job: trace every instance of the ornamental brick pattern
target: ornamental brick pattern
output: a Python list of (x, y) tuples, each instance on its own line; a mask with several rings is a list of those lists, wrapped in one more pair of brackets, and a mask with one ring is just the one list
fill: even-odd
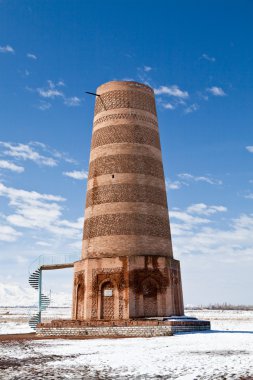
[(117, 90), (113, 91), (109, 91), (100, 95), (96, 102), (95, 109), (95, 115), (103, 111), (107, 111), (113, 109), (118, 109), (127, 108), (144, 110), (156, 115), (156, 109), (155, 104), (154, 97), (147, 94), (141, 92), (137, 92), (133, 90)]
[(161, 237), (166, 238), (170, 238), (170, 232), (169, 227), (168, 218), (162, 218), (157, 216), (141, 214), (133, 213), (135, 214), (108, 214), (94, 217), (87, 219), (84, 224), (84, 232), (83, 239), (90, 239), (98, 236), (131, 235), (145, 235)]
[(150, 87), (136, 82), (116, 82), (108, 82), (98, 88), (96, 100), (89, 168), (83, 238), (82, 260), (75, 263), (72, 318), (78, 320), (128, 320), (132, 318), (159, 317), (183, 314), (182, 288), (179, 262), (173, 258), (166, 192), (156, 112), (154, 93)]
[(157, 128), (158, 126), (157, 121), (147, 116), (139, 115), (135, 113), (118, 113), (116, 114), (112, 114), (100, 117), (96, 120), (95, 119), (93, 125), (94, 129), (99, 124), (103, 123), (103, 124), (109, 121), (113, 121), (115, 122), (118, 120), (127, 120), (127, 122), (137, 122), (135, 121), (144, 122), (148, 128), (150, 123), (151, 124), (155, 127)]
[(150, 203), (159, 205), (167, 208), (167, 204), (166, 193), (164, 189), (157, 188), (153, 186), (139, 185), (137, 184), (128, 183), (124, 184), (119, 184), (103, 186), (95, 187), (91, 189), (87, 192), (86, 201), (86, 208), (96, 205), (105, 203), (124, 202), (131, 202)]
[(101, 128), (93, 133), (92, 144), (91, 148), (93, 149), (97, 147), (109, 144), (120, 143), (131, 143), (148, 145), (153, 146), (160, 149), (160, 144), (158, 132), (149, 128), (143, 126), (122, 124), (124, 125), (111, 125)]
[(90, 164), (89, 175), (89, 179), (96, 177), (100, 175), (106, 174), (127, 173), (139, 173), (147, 175), (151, 175), (158, 178), (164, 178), (162, 162), (158, 160), (148, 156), (144, 156), (125, 154), (118, 154), (116, 155), (111, 155), (104, 157), (100, 157), (93, 160)]

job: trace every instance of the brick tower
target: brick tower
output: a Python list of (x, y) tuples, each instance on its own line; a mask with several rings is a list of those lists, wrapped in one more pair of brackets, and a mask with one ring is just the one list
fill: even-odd
[(135, 82), (113, 81), (100, 86), (97, 91), (91, 148), (86, 200), (82, 255), (82, 259), (74, 264), (74, 278), (72, 318), (79, 320), (95, 320), (99, 319), (112, 320), (179, 315), (184, 314), (179, 260), (175, 260), (173, 256), (164, 177), (155, 102), (153, 90), (148, 86)]

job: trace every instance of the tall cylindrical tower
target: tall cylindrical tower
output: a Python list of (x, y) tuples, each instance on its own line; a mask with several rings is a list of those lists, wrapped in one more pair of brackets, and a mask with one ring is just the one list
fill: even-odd
[(168, 256), (172, 257), (172, 253), (164, 177), (155, 105), (154, 94), (151, 88), (134, 82), (110, 82), (99, 87), (97, 91), (98, 96), (96, 101), (91, 150), (88, 185), (87, 189), (83, 244), (83, 258), (92, 257), (102, 257), (144, 255)]
[(183, 314), (183, 306), (179, 262), (173, 258), (165, 185), (154, 94), (150, 87), (136, 82), (113, 81), (100, 86), (97, 91), (89, 167), (83, 239), (82, 260), (76, 263), (73, 296), (73, 319), (126, 319), (136, 317), (167, 316), (173, 314)]

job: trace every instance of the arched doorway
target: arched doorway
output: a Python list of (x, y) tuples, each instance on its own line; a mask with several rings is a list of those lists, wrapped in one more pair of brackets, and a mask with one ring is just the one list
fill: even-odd
[(101, 290), (101, 319), (105, 319), (109, 320), (114, 319), (115, 315), (114, 308), (115, 310), (115, 291), (114, 286), (111, 281), (107, 281), (102, 285)]
[(157, 285), (156, 281), (151, 278), (148, 278), (143, 281), (142, 287), (143, 301), (143, 309), (144, 317), (156, 317), (158, 314), (157, 292)]
[(77, 320), (81, 320), (83, 319), (84, 307), (84, 285), (82, 284), (78, 284), (77, 288), (76, 305), (76, 318)]

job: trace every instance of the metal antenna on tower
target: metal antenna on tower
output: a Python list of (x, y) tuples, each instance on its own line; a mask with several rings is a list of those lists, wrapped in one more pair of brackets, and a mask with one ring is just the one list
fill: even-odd
[(105, 110), (107, 110), (103, 101), (101, 95), (91, 92), (85, 91), (86, 94), (92, 95), (98, 97), (99, 97), (100, 100)]

